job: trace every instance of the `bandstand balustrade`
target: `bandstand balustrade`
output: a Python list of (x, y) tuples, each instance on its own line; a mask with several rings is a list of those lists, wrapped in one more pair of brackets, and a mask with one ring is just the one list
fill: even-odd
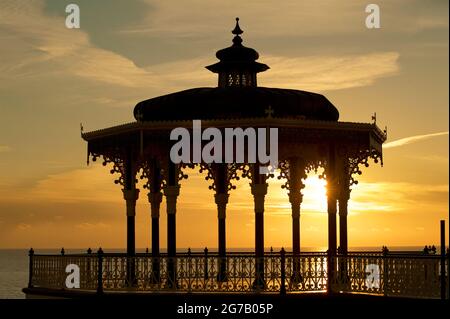
[[(217, 254), (206, 251), (198, 252), (177, 253), (175, 258), (162, 253), (156, 258), (149, 253), (138, 253), (133, 257), (118, 253), (102, 253), (52, 255), (30, 254), (30, 261), (32, 265), (29, 288), (45, 288), (63, 290), (95, 291), (102, 293), (126, 291), (149, 292), (177, 291), (191, 293), (209, 292), (214, 293), (238, 292), (245, 293), (299, 293), (303, 292), (330, 293), (363, 293), (373, 295), (424, 298), (440, 298), (440, 255), (426, 255), (412, 252), (396, 253), (366, 252), (350, 252), (345, 256), (339, 255), (332, 257), (326, 252), (303, 252), (296, 254), (289, 252), (268, 252), (258, 261), (253, 253), (230, 253), (224, 258)], [(66, 267), (69, 263), (80, 267), (80, 288), (66, 288)], [(369, 274), (366, 269), (368, 265), (379, 267), (379, 281), (375, 285), (367, 280)], [(264, 286), (254, 285), (258, 275), (257, 262), (264, 268)], [(135, 281), (129, 282), (129, 264), (133, 265)], [(333, 258), (336, 268), (331, 271), (327, 268), (329, 264), (329, 258)], [(225, 265), (225, 279), (221, 276), (223, 262)], [(448, 270), (448, 255), (445, 262)], [(159, 271), (154, 270), (157, 262)], [(444, 274), (446, 278), (448, 286), (448, 274)], [(175, 276), (169, 271), (176, 271)], [(172, 264), (174, 268), (167, 267)], [(331, 286), (331, 291), (326, 290)]]

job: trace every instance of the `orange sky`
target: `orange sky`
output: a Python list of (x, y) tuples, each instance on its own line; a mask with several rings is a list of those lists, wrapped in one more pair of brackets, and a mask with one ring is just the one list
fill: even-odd
[[(81, 30), (69, 30), (64, 27), (65, 7), (71, 1), (0, 1), (0, 38), (3, 43), (0, 60), (0, 248), (35, 247), (125, 247), (125, 207), (120, 189), (107, 169), (97, 164), (86, 167), (86, 143), (80, 138), (79, 123), (83, 122), (87, 131), (132, 121), (132, 109), (138, 101), (166, 93), (198, 86), (216, 86), (216, 76), (203, 68), (215, 61), (215, 51), (230, 45), (234, 17), (240, 15), (244, 44), (258, 50), (261, 61), (272, 68), (259, 77), (259, 86), (292, 88), (323, 93), (338, 108), (343, 121), (368, 122), (377, 111), (379, 127), (388, 126), (388, 143), (384, 150), (384, 167), (374, 164), (364, 170), (359, 183), (352, 192), (348, 224), (350, 246), (412, 246), (439, 243), (439, 219), (448, 220), (449, 170), (448, 165), (448, 3), (444, 1), (423, 2), (418, 0), (378, 1), (382, 14), (381, 30), (365, 29), (365, 2), (356, 0), (311, 2), (288, 1), (208, 2), (196, 0), (179, 1), (177, 6), (167, 1), (109, 1), (107, 11), (99, 1), (77, 1), (81, 10)], [(183, 181), (177, 216), (178, 247), (216, 247), (217, 221), (212, 192), (200, 174), (192, 172), (188, 181)], [(301, 246), (324, 247), (327, 242), (326, 208), (324, 184), (311, 175), (307, 182), (301, 218)], [(247, 181), (240, 181), (236, 190), (232, 191), (227, 214), (227, 247), (253, 247), (254, 224), (252, 202)], [(265, 229), (265, 245), (277, 247), (291, 245), (291, 218), (287, 197), (278, 180), (271, 180), (266, 200)], [(145, 194), (141, 190), (136, 219), (137, 247), (148, 247), (150, 239), (150, 213)], [(166, 244), (164, 203), (161, 208), (161, 246)]]

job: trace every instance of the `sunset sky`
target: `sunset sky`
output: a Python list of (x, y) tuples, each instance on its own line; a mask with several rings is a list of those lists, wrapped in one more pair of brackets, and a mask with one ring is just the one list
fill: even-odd
[[(261, 61), (272, 68), (258, 76), (258, 85), (305, 90), (322, 93), (340, 110), (340, 121), (371, 122), (372, 113), (377, 112), (377, 123), (381, 128), (388, 127), (388, 140), (384, 149), (384, 167), (374, 164), (364, 169), (359, 184), (353, 189), (349, 210), (349, 246), (419, 246), (439, 244), (439, 220), (446, 219), (448, 232), (449, 158), (448, 38), (449, 34), (448, 1), (399, 0), (395, 1), (376, 1), (381, 10), (381, 29), (366, 29), (365, 22), (367, 1), (302, 1), (298, 0), (272, 1), (159, 0), (121, 1), (77, 0), (65, 1), (0, 0), (0, 248), (49, 248), (126, 247), (125, 205), (120, 187), (114, 184), (108, 169), (98, 164), (86, 166), (86, 143), (80, 138), (80, 122), (87, 131), (133, 121), (132, 111), (137, 102), (166, 93), (201, 86), (216, 86), (218, 78), (203, 67), (216, 62), (215, 51), (230, 45), (235, 16), (239, 16), (245, 45), (257, 49)], [(217, 214), (212, 193), (201, 175), (192, 172), (188, 180), (183, 181), (177, 214), (177, 247), (217, 247)], [(306, 247), (324, 247), (327, 243), (327, 220), (324, 182), (313, 175), (307, 180), (301, 218), (301, 246)], [(240, 181), (237, 190), (231, 192), (227, 215), (227, 247), (254, 247), (253, 203), (247, 181)], [(270, 180), (266, 202), (265, 225), (265, 246), (291, 247), (291, 215), (289, 202), (279, 180)], [(136, 219), (136, 247), (150, 247), (150, 214), (146, 194), (141, 190)], [(78, 4), (81, 11), (81, 29), (65, 28), (65, 6), (70, 3)], [(161, 246), (166, 246), (166, 216), (164, 203), (161, 208)]]

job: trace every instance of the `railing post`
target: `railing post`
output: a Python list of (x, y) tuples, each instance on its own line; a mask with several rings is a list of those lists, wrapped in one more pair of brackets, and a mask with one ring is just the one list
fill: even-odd
[(335, 274), (336, 257), (336, 253), (329, 249), (327, 251), (327, 293), (331, 295), (332, 293), (333, 295), (333, 290), (335, 283), (335, 278), (336, 272)]
[(445, 263), (446, 259), (445, 250), (445, 220), (441, 220), (440, 222), (440, 226), (441, 252), (441, 261), (440, 265), (441, 275), (440, 279), (441, 283), (441, 299), (444, 300), (446, 299), (446, 284)]
[(192, 280), (192, 267), (191, 254), (191, 250), (192, 249), (188, 248), (187, 255), (187, 260), (186, 265), (187, 269), (188, 287), (188, 292), (191, 292)]
[(88, 287), (90, 287), (89, 284), (90, 286), (92, 276), (91, 275), (91, 259), (92, 249), (90, 248), (89, 247), (87, 251), (87, 255), (86, 270), (86, 281), (85, 285)]
[(281, 277), (280, 294), (284, 295), (285, 293), (286, 295), (285, 277), (286, 279), (285, 266), (285, 251), (283, 247), (280, 252), (281, 262), (280, 261), (281, 271)]
[(97, 276), (98, 274), (97, 281), (97, 292), (98, 294), (102, 294), (103, 292), (103, 252), (102, 248), (99, 248), (97, 255), (98, 257), (98, 263)]
[(32, 247), (29, 251), (29, 275), (28, 288), (32, 288), (33, 286), (32, 282), (33, 280), (33, 269), (34, 255), (34, 251)]
[(389, 250), (386, 246), (383, 246), (382, 248), (383, 268), (383, 292), (384, 296), (387, 296), (388, 292), (389, 270), (389, 265), (387, 257)]
[(204, 279), (207, 280), (208, 280), (208, 251), (207, 247), (205, 247), (204, 252)]
[[(448, 250), (447, 251), (446, 255), (447, 259), (447, 298), (450, 299), (450, 266), (450, 247), (446, 249)], [(450, 231), (449, 232), (450, 234)]]

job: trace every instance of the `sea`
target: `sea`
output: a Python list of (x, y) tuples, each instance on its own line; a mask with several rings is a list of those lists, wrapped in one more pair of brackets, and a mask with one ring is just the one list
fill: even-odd
[[(28, 278), (28, 249), (0, 249), (0, 299), (23, 299), (25, 296), (21, 289), (27, 286)], [(421, 251), (424, 247), (389, 247), (390, 251)], [(35, 249), (35, 254), (60, 254), (60, 249)], [(380, 247), (351, 247), (349, 251), (381, 251)], [(325, 251), (326, 247), (302, 247), (302, 251)], [(87, 249), (66, 249), (65, 254), (76, 253), (85, 253)], [(253, 251), (253, 248), (242, 248), (238, 249), (229, 249), (230, 252), (237, 251)], [(104, 249), (105, 252), (123, 252), (123, 249)], [(192, 249), (193, 252), (198, 251), (203, 251), (203, 247), (196, 249)], [(279, 251), (281, 247), (274, 247), (273, 251)], [(144, 252), (146, 249), (137, 249), (137, 252)], [(186, 252), (188, 249), (179, 249), (180, 252)], [(214, 252), (214, 249), (209, 250)]]

